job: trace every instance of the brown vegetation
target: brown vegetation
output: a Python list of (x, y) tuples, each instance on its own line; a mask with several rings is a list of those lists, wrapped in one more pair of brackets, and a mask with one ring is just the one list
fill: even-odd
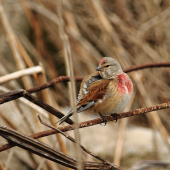
[[(8, 91), (19, 89), (26, 89), (30, 94), (29, 89), (43, 84), (59, 76), (67, 76), (71, 77), (71, 86), (63, 82), (36, 93), (36, 97), (40, 99), (54, 108), (53, 112), (57, 109), (65, 113), (70, 110), (64, 109), (67, 106), (73, 107), (75, 104), (74, 76), (84, 76), (94, 72), (101, 58), (105, 56), (110, 56), (119, 61), (125, 71), (130, 68), (136, 69), (131, 66), (151, 63), (153, 68), (149, 68), (129, 73), (134, 85), (134, 95), (130, 103), (125, 110), (126, 111), (154, 105), (170, 101), (170, 73), (169, 69), (170, 53), (170, 20), (170, 2), (167, 0), (145, 0), (141, 1), (135, 0), (88, 0), (80, 1), (76, 0), (68, 1), (64, 0), (52, 1), (46, 1), (42, 0), (32, 1), (23, 0), (10, 2), (1, 0), (0, 5), (0, 76), (0, 92), (4, 93)], [(104, 150), (100, 156), (119, 166), (127, 168), (139, 161), (149, 159), (161, 160), (159, 153), (159, 147), (157, 139), (154, 135), (157, 131), (161, 134), (161, 138), (164, 142), (165, 148), (169, 151), (170, 116), (169, 109), (166, 109), (139, 116), (135, 116), (129, 119), (123, 119), (116, 124), (112, 123), (106, 125), (110, 131), (114, 126), (114, 135), (117, 141), (111, 156)], [(29, 136), (47, 129), (40, 123), (37, 118), (37, 113), (42, 116), (46, 123), (56, 126), (57, 118), (43, 109), (37, 106), (23, 98), (0, 105), (0, 124), (5, 125), (14, 129), (18, 132)], [(153, 155), (148, 158), (142, 158), (132, 161), (127, 158), (122, 156), (125, 142), (125, 132), (132, 127), (145, 127), (150, 130), (153, 129)], [(15, 152), (11, 149), (0, 154), (0, 169), (13, 167), (14, 162), (19, 162), (14, 167), (22, 166), (23, 161), (26, 168), (31, 168), (42, 167), (44, 169), (60, 169), (61, 167), (49, 161), (43, 162), (41, 158), (36, 156), (29, 152), (22, 150)], [(57, 148), (66, 154), (71, 154), (63, 138), (58, 133), (47, 138), (40, 138), (41, 141), (53, 147), (55, 142)], [(80, 154), (77, 160), (81, 163), (82, 156), (85, 161), (95, 161), (86, 155)], [(155, 65), (152, 63), (161, 63), (165, 68), (155, 68), (161, 65)], [(0, 141), (0, 145), (5, 144), (6, 142), (1, 136)], [(77, 141), (79, 138), (78, 131), (75, 134)], [(76, 85), (77, 92), (79, 89), (79, 82)], [(100, 136), (96, 127), (96, 135)], [(81, 133), (82, 138), (88, 138)], [(107, 133), (102, 137), (107, 139)], [(100, 147), (106, 148), (102, 143)], [(84, 113), (79, 113), (83, 118)], [(87, 115), (93, 115), (93, 113), (87, 113)], [(77, 123), (77, 117), (73, 118)], [(85, 164), (90, 167), (92, 164)], [(11, 95), (16, 98), (16, 94)], [(130, 166), (127, 162), (132, 162)], [(70, 143), (68, 146), (73, 147)], [(166, 161), (170, 161), (167, 157)], [(75, 164), (74, 160), (70, 160)]]

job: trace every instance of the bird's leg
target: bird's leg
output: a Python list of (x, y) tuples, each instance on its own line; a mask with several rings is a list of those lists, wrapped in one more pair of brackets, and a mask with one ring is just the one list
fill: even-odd
[(118, 119), (118, 115), (120, 114), (118, 114), (114, 113), (110, 115), (113, 116), (115, 119), (115, 123), (116, 123)]
[(107, 116), (103, 116), (100, 112), (99, 114), (100, 116), (103, 120), (106, 126), (107, 122)]

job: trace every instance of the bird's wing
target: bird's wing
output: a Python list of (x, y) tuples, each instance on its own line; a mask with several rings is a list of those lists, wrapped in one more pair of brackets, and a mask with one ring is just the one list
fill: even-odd
[(99, 72), (96, 72), (93, 74), (89, 77), (87, 77), (89, 78), (85, 80), (85, 82), (87, 86), (87, 88), (93, 83), (95, 82), (103, 79), (100, 75)]
[(105, 94), (107, 90), (107, 86), (108, 86), (110, 81), (105, 79), (102, 79), (99, 74), (94, 74), (96, 75), (90, 76), (90, 78), (86, 77), (88, 78), (83, 82), (82, 82), (81, 88), (84, 88), (84, 84), (83, 83), (86, 83), (87, 85), (85, 93), (81, 94), (79, 94), (78, 103), (76, 107), (74, 108), (68, 113), (60, 119), (57, 123), (61, 124), (63, 122), (73, 114), (73, 110), (77, 108), (77, 111), (78, 113), (87, 109), (94, 105), (97, 101), (97, 100), (102, 99)]
[(78, 95), (78, 103), (84, 96), (84, 95), (88, 93), (88, 87), (93, 83), (97, 81), (102, 79), (102, 78), (99, 73), (100, 72), (96, 72), (94, 73), (89, 75), (84, 78), (81, 84), (80, 91)]
[(104, 95), (106, 94), (108, 85), (109, 85), (110, 81), (106, 79), (101, 79), (103, 80), (94, 81), (96, 82), (91, 83), (87, 89), (88, 93), (84, 95), (79, 101), (77, 105), (77, 112), (80, 112), (87, 109), (95, 104), (98, 100), (103, 99)]

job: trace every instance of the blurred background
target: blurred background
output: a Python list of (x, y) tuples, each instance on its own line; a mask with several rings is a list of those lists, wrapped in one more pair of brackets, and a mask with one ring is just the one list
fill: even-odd
[[(69, 42), (73, 64), (74, 76), (84, 76), (94, 72), (101, 58), (109, 56), (119, 61), (123, 69), (136, 65), (159, 62), (170, 62), (170, 0), (145, 0), (141, 1), (135, 0), (74, 0), (70, 1), (66, 0), (36, 0), (32, 1), (24, 0), (0, 0), (0, 92), (2, 93), (16, 89), (27, 89), (44, 83), (60, 76), (67, 75), (67, 66), (64, 57), (64, 46), (62, 30), (66, 32), (66, 37)], [(121, 120), (117, 123), (111, 122), (105, 126), (99, 125), (79, 130), (82, 145), (101, 157), (110, 161), (117, 165), (127, 169), (139, 161), (148, 160), (153, 160), (170, 161), (170, 146), (169, 142), (170, 124), (170, 112), (168, 108), (157, 112), (150, 113)], [(128, 73), (134, 84), (134, 94), (130, 102), (124, 111), (150, 106), (170, 101), (170, 68), (151, 68)], [(54, 124), (58, 119), (52, 116), (42, 109), (32, 104), (23, 98), (6, 103), (0, 106), (0, 124), (13, 128), (24, 134), (30, 135), (47, 129), (41, 125), (37, 118), (37, 114), (40, 114), (46, 122)], [(64, 169), (64, 168), (16, 147), (0, 154), (1, 163), (5, 169), (56, 169)], [(69, 93), (67, 83), (63, 82), (41, 92), (36, 93), (37, 97), (65, 114), (70, 110)], [(74, 157), (75, 156), (74, 145), (64, 138), (58, 135), (54, 135), (40, 139), (40, 140)], [(13, 76), (9, 79), (5, 81), (1, 81), (5, 76), (22, 69), (28, 68), (33, 66), (35, 69), (29, 76), (20, 76), (14, 80)], [(85, 121), (99, 117), (96, 113), (85, 112), (79, 114), (79, 122)], [(84, 160), (93, 161), (94, 159), (84, 153)], [(0, 136), (0, 146), (7, 142)], [(77, 94), (79, 90), (80, 83), (76, 83)], [(36, 70), (35, 66), (40, 66), (39, 72)], [(70, 136), (74, 136), (74, 132), (69, 132)]]

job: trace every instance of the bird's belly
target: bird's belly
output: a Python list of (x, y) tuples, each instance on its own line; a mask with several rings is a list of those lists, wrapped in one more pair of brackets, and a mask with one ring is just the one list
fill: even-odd
[(106, 97), (108, 98), (103, 101), (98, 101), (94, 106), (94, 112), (96, 112), (100, 113), (105, 116), (108, 115), (110, 115), (112, 113), (116, 113), (122, 111), (129, 101), (130, 100), (130, 96), (127, 94), (122, 95), (124, 96), (120, 95)]

